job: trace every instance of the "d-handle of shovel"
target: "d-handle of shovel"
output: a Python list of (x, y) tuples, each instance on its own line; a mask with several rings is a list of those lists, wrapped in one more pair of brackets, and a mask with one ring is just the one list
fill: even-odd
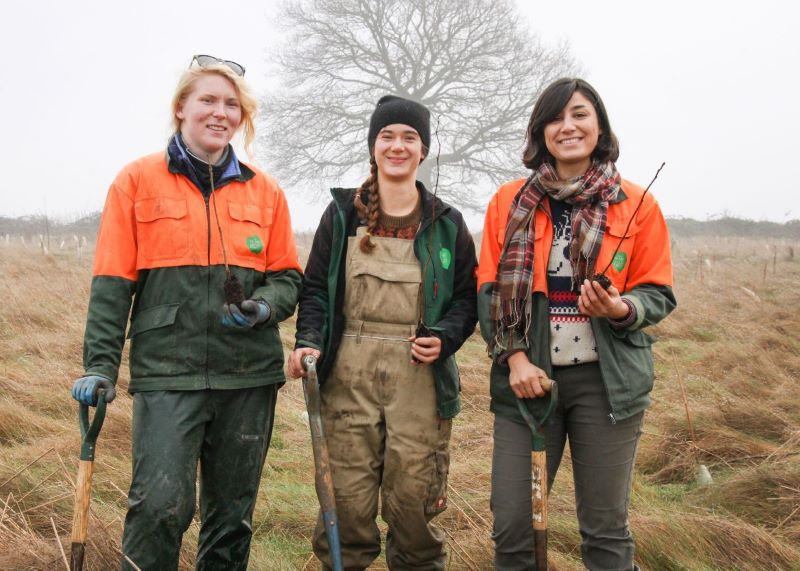
[(303, 386), (309, 420), (315, 468), (315, 485), (320, 505), (334, 571), (343, 571), (343, 565), (335, 500), (327, 443), (325, 439), (321, 416), (321, 402), (318, 379), (316, 368), (316, 357), (312, 355), (305, 355), (302, 360), (302, 364), (307, 373), (303, 380)]
[(105, 389), (99, 389), (97, 392), (97, 403), (95, 413), (93, 418), (90, 423), (89, 416), (89, 406), (84, 404), (80, 404), (79, 415), (81, 435), (82, 435), (81, 460), (93, 461), (95, 449), (96, 441), (103, 424), (106, 412)]
[(534, 535), (535, 563), (535, 571), (547, 571), (548, 567), (547, 544), (547, 523), (548, 477), (546, 455), (543, 430), (544, 424), (552, 413), (557, 403), (557, 386), (556, 382), (544, 376), (540, 381), (542, 388), (549, 393), (549, 402), (541, 419), (535, 419), (521, 398), (516, 401), (520, 412), (532, 433), (532, 523)]
[(96, 441), (103, 424), (106, 412), (105, 389), (99, 389), (97, 395), (97, 404), (94, 416), (90, 423), (89, 418), (89, 405), (80, 404), (79, 417), (82, 440), (78, 475), (76, 483), (76, 490), (73, 515), (71, 554), (71, 571), (81, 571), (83, 566), (88, 528), (89, 509), (93, 471), (93, 465)]

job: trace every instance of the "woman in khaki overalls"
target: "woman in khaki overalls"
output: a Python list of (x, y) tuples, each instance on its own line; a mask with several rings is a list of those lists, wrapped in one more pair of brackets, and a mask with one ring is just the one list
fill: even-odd
[[(322, 412), (329, 451), (338, 512), (344, 566), (348, 569), (366, 569), (380, 553), (380, 535), (376, 522), (380, 489), (383, 520), (387, 521), (386, 556), (390, 569), (445, 569), (445, 533), (430, 521), (445, 509), (451, 420), (460, 410), (459, 382), (454, 353), (473, 332), (477, 319), (474, 244), (459, 212), (429, 193), (416, 179), (417, 169), (430, 147), (429, 111), (421, 104), (394, 96), (381, 97), (371, 117), (368, 138), (371, 174), (359, 189), (332, 189), (333, 200), (321, 219), (307, 264), (297, 323), (297, 344), (288, 362), (291, 375), (302, 376), (301, 358), (309, 353), (319, 357), (318, 371), (322, 387)], [(327, 569), (331, 566), (326, 533), (319, 519), (313, 540), (314, 551)]]

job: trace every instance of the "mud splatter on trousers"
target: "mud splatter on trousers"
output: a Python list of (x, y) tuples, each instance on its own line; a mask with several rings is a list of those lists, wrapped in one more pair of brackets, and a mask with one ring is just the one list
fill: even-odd
[[(251, 522), (262, 470), (271, 437), (277, 393), (277, 384), (249, 389), (189, 391), (155, 391), (135, 393), (134, 400), (132, 435), (133, 443), (133, 472), (121, 550), (143, 571), (161, 571), (177, 569), (182, 536), (191, 523), (195, 510), (197, 470), (200, 465), (200, 501), (201, 519), (196, 568), (203, 571), (222, 570), (243, 570), (247, 568), (252, 531)], [(123, 562), (122, 570), (133, 569)]]
[[(380, 501), (382, 518), (387, 522), (386, 557), (390, 569), (442, 570), (445, 564), (445, 533), (430, 521), (446, 508), (451, 420), (440, 420), (436, 408), (436, 396), (433, 375), (429, 366), (412, 363), (409, 338), (414, 332), (418, 316), (418, 300), (421, 272), (410, 240), (372, 237), (377, 247), (371, 254), (363, 254), (358, 247), (359, 234), (349, 242), (344, 314), (346, 318), (346, 327), (333, 370), (322, 389), (322, 404), (324, 427), (329, 448), (345, 569), (366, 569), (381, 552), (381, 540), (376, 521)], [(327, 569), (331, 564), (324, 529), (319, 518), (313, 540), (314, 551)]]

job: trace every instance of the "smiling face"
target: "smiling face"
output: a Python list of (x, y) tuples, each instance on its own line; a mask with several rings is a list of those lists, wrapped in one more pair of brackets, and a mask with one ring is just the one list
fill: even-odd
[(180, 123), (180, 131), (186, 144), (192, 152), (201, 158), (208, 158), (212, 164), (220, 159), (226, 147), (240, 126), (242, 118), (241, 106), (237, 92), (232, 82), (219, 74), (207, 73), (200, 76), (195, 82), (192, 90), (178, 106), (176, 116)]
[(591, 163), (591, 156), (597, 145), (601, 132), (596, 111), (589, 99), (580, 92), (576, 91), (558, 115), (544, 127), (544, 139), (547, 149), (555, 160), (555, 166), (559, 177), (563, 180), (584, 174)]
[(380, 130), (374, 144), (373, 151), (379, 174), (379, 178), (396, 182), (405, 181), (415, 181), (418, 166), (423, 158), (423, 149), (421, 139), (417, 131), (408, 125), (400, 124), (392, 124), (384, 127)]

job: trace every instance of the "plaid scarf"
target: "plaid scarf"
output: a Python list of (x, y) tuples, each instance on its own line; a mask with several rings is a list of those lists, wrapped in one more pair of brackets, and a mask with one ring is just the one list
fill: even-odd
[(492, 294), (492, 311), (497, 327), (497, 333), (490, 346), (506, 349), (502, 340), (506, 331), (516, 329), (522, 333), (526, 343), (530, 324), (534, 261), (534, 213), (544, 196), (573, 205), (571, 221), (570, 259), (572, 267), (572, 285), (574, 289), (594, 272), (596, 260), (604, 234), (609, 201), (614, 200), (619, 192), (621, 178), (613, 162), (601, 163), (593, 162), (584, 175), (561, 182), (552, 164), (544, 163), (537, 169), (520, 189), (510, 207), (504, 245), (500, 258)]

